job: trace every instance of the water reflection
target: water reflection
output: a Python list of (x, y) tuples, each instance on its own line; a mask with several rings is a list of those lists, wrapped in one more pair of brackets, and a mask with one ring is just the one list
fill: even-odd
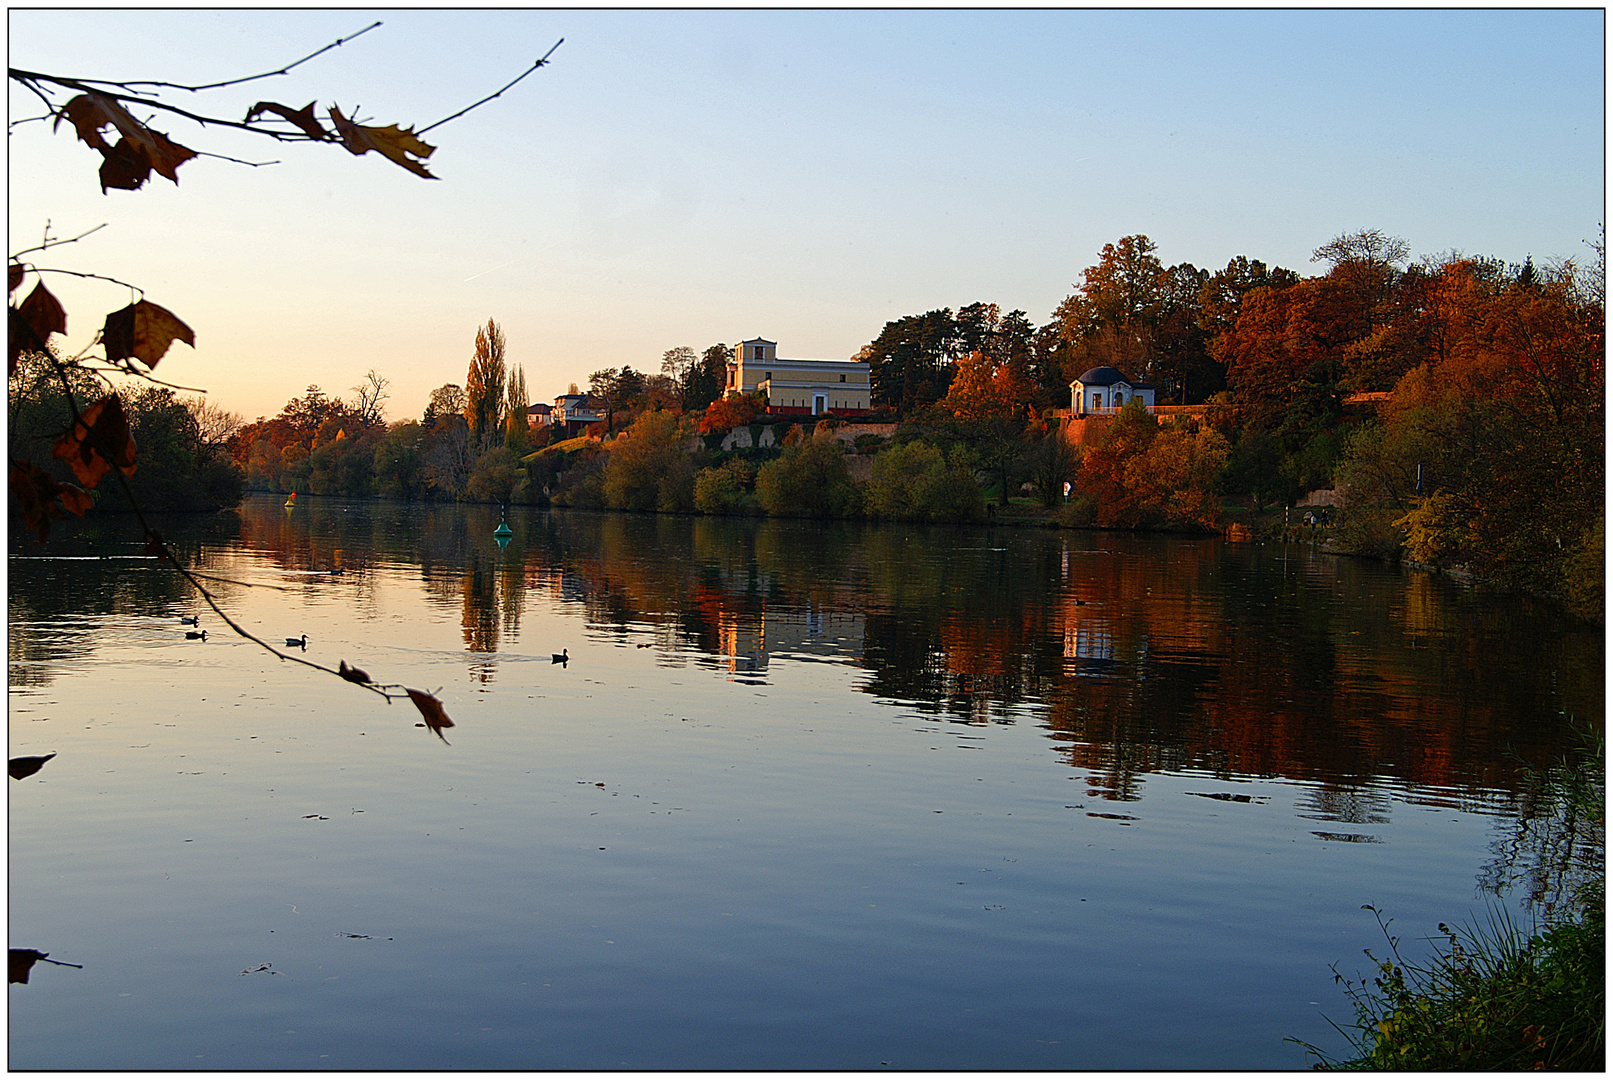
[[(283, 587), (317, 595), (340, 569), (344, 604), (378, 606), (381, 571), (417, 577), (426, 603), (457, 614), (471, 678), (492, 683), (534, 602), (579, 607), (592, 636), (607, 643), (650, 648), (661, 665), (701, 664), (742, 682), (766, 682), (775, 664), (822, 659), (857, 667), (861, 691), (939, 721), (970, 725), (1038, 723), (1067, 763), (1089, 774), (1093, 797), (1136, 801), (1149, 774), (1195, 769), (1217, 777), (1284, 777), (1316, 784), (1303, 813), (1322, 821), (1364, 826), (1327, 835), (1363, 838), (1385, 812), (1370, 782), (1387, 776), (1428, 793), (1513, 791), (1523, 763), (1541, 767), (1568, 744), (1568, 717), (1602, 723), (1602, 632), (1567, 623), (1525, 601), (1482, 597), (1428, 575), (1291, 548), (1108, 534), (531, 511), (511, 513), (507, 543), (496, 540), (497, 509), (307, 500), (288, 515), (274, 500), (259, 499), (198, 529), (169, 528), (203, 571), (243, 551)], [(44, 560), (14, 533), (9, 616), (14, 629), (113, 612), (169, 617), (193, 602), (175, 575), (153, 570), (108, 535), (54, 542)], [(53, 662), (96, 648), (91, 634), (31, 631), (9, 635), (11, 678), (25, 685)]]

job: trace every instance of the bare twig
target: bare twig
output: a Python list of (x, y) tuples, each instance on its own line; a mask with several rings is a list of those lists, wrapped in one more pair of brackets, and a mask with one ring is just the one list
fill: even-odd
[[(41, 275), (49, 273), (94, 280), (100, 280), (119, 285), (133, 291), (143, 298), (145, 294), (139, 287), (130, 283), (104, 275), (56, 268), (40, 267), (29, 264), (25, 268), (34, 273)], [(14, 261), (17, 256), (12, 256)], [(41, 250), (37, 248), (29, 250)]]
[(546, 65), (549, 57), (563, 42), (563, 37), (542, 57), (537, 60), (533, 65), (516, 78), (496, 92), (480, 100), (452, 115), (419, 130), (415, 135), (422, 135), (436, 127), (445, 124), (498, 97), (539, 68)]
[(45, 224), (43, 239), (40, 245), (13, 253), (9, 257), (11, 261), (19, 261), (21, 256), (55, 247), (77, 242), (99, 230), (106, 227), (106, 223), (95, 226), (72, 238), (56, 240), (51, 238), (49, 234), (50, 224), (48, 218)]
[(287, 74), (294, 68), (326, 52), (343, 45), (382, 25), (378, 21), (344, 38), (340, 38), (308, 55), (281, 68), (260, 74), (205, 85), (191, 86), (160, 81), (136, 80), (113, 84), (128, 88), (143, 86), (167, 88), (192, 92), (199, 92), (227, 87)]

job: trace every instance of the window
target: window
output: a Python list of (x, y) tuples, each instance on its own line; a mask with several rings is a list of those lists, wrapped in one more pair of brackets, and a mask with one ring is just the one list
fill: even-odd
[(843, 384), (846, 380), (846, 375), (843, 373), (839, 375), (839, 381)]

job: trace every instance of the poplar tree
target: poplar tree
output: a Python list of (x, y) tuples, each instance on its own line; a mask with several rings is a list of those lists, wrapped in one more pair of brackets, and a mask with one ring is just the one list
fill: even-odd
[(495, 440), (503, 438), (501, 428), (504, 415), (505, 380), (505, 337), (495, 321), (490, 318), (486, 326), (477, 329), (475, 351), (467, 374), (465, 415), (472, 439), (478, 453), (484, 452), (494, 445)]
[(528, 447), (528, 408), (530, 403), (524, 377), (524, 370), (517, 365), (509, 374), (505, 395), (507, 410), (505, 429), (505, 444), (513, 453), (523, 453)]

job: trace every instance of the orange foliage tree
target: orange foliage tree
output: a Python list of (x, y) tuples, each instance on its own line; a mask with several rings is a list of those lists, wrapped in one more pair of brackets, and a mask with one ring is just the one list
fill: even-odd
[(730, 395), (710, 402), (700, 421), (698, 430), (702, 435), (726, 431), (751, 423), (762, 411), (762, 405), (754, 397), (747, 395)]

